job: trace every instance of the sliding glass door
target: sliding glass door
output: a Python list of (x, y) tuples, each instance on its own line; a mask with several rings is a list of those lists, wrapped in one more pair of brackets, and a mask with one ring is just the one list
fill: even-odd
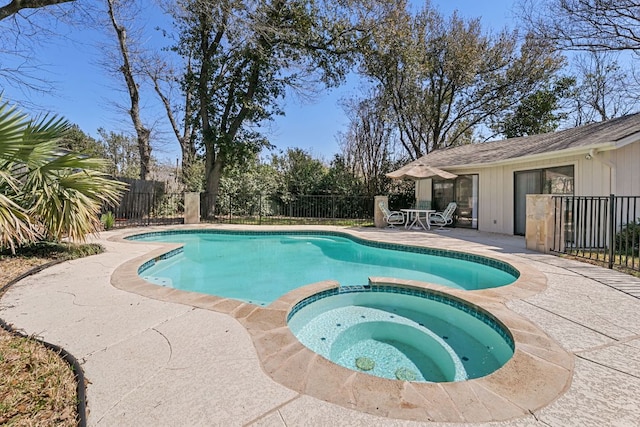
[(550, 168), (525, 171), (515, 172), (514, 177), (514, 234), (523, 236), (526, 232), (526, 194), (556, 194), (561, 195), (574, 193), (574, 165), (565, 166)]
[(432, 193), (433, 197), (432, 204), (432, 208), (438, 211), (443, 211), (449, 203), (455, 201), (458, 205), (454, 215), (456, 226), (478, 229), (478, 175), (460, 175), (455, 180), (433, 179), (433, 189)]
[(515, 172), (515, 179), (514, 212), (514, 234), (519, 235), (524, 235), (526, 231), (526, 194), (542, 194), (542, 170), (532, 170), (534, 171)]

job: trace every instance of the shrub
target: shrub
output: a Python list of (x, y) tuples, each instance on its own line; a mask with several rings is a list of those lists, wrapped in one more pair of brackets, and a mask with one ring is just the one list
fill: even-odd
[(115, 223), (115, 218), (114, 214), (110, 211), (101, 215), (101, 223), (102, 223), (105, 230), (109, 230), (114, 227)]
[(640, 252), (640, 217), (636, 220), (623, 225), (615, 237), (616, 253), (622, 254), (638, 256)]

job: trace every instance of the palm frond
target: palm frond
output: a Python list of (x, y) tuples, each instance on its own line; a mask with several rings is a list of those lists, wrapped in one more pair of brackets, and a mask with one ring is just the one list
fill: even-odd
[(66, 120), (53, 116), (47, 116), (35, 121), (31, 120), (24, 114), (0, 99), (0, 246), (13, 248), (18, 245), (44, 237), (59, 240), (66, 237), (75, 240), (84, 240), (85, 236), (100, 230), (101, 225), (98, 216), (102, 205), (116, 203), (127, 185), (110, 179), (102, 172), (108, 162), (101, 159), (90, 158), (61, 148), (60, 141), (70, 127)]
[(0, 248), (10, 248), (12, 252), (15, 252), (15, 247), (24, 244), (37, 240), (40, 236), (30, 218), (28, 214), (18, 205), (0, 193)]

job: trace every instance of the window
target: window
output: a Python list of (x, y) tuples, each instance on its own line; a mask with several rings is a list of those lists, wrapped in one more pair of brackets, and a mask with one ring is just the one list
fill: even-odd
[(561, 167), (542, 169), (544, 179), (543, 194), (573, 195), (574, 191), (574, 166), (563, 166)]

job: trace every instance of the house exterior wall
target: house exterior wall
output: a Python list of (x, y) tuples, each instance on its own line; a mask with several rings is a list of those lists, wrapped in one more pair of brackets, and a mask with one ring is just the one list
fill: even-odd
[(614, 174), (608, 164), (611, 160), (612, 151), (599, 153), (591, 160), (587, 160), (585, 156), (577, 156), (576, 160), (577, 162), (575, 169), (575, 195), (582, 196), (609, 196), (614, 189), (612, 185), (614, 179)]
[[(505, 165), (476, 168), (447, 168), (446, 170), (459, 175), (479, 174), (478, 229), (482, 231), (509, 234), (514, 234), (514, 172), (570, 165), (574, 165), (574, 194), (581, 196), (607, 196), (612, 193), (619, 195), (640, 195), (640, 141), (616, 150), (600, 152), (593, 158), (587, 159), (585, 154), (564, 156), (542, 160), (516, 163)], [(416, 199), (421, 200), (431, 200), (431, 178), (416, 183)], [(614, 170), (609, 166), (615, 166)]]
[(640, 141), (612, 152), (608, 153), (612, 161), (616, 166), (615, 177), (616, 185), (615, 194), (621, 196), (640, 196)]

